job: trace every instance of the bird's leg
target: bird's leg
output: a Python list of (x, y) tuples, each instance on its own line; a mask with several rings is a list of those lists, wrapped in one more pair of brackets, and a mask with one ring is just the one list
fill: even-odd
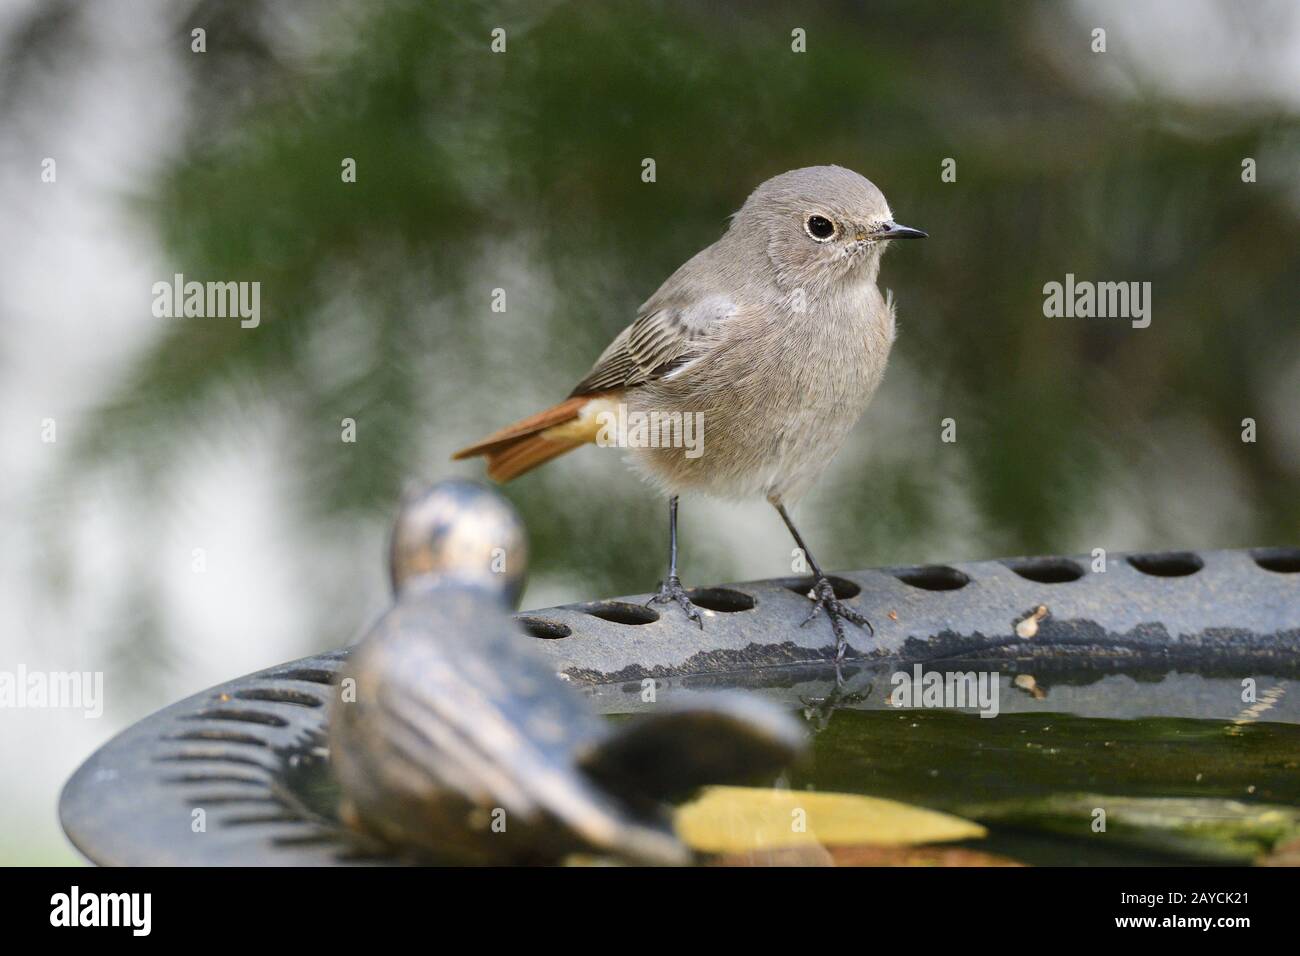
[(660, 582), (658, 593), (646, 604), (675, 602), (682, 607), (688, 617), (703, 630), (703, 620), (700, 611), (690, 600), (687, 592), (683, 587), (677, 574), (677, 522), (678, 496), (674, 495), (669, 500), (669, 571), (667, 579)]
[(805, 627), (824, 609), (830, 619), (836, 640), (836, 659), (837, 664), (844, 658), (848, 645), (844, 632), (843, 620), (865, 628), (874, 636), (874, 629), (865, 616), (846, 605), (836, 597), (831, 582), (822, 571), (812, 555), (782, 504), (774, 501), (774, 505), (812, 569), (814, 578), (812, 590), (813, 609), (802, 623)]
[(800, 701), (803, 705), (805, 720), (816, 721), (816, 732), (820, 732), (826, 728), (835, 710), (854, 706), (868, 700), (874, 685), (869, 684), (863, 692), (850, 692), (846, 691), (847, 683), (843, 676), (840, 664), (837, 662), (835, 668), (836, 683), (826, 696), (821, 698), (799, 697)]

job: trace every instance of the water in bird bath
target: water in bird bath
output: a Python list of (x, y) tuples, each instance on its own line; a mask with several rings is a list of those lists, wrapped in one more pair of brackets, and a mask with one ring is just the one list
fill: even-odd
[[(988, 862), (999, 859), (1037, 865), (1154, 865), (1188, 863), (1240, 863), (1289, 859), (1300, 836), (1300, 696), (1289, 676), (1163, 673), (1158, 668), (1135, 671), (1059, 670), (1049, 675), (996, 673), (996, 715), (986, 717), (988, 697), (964, 709), (896, 705), (907, 669), (881, 666), (851, 671), (838, 689), (829, 667), (801, 667), (658, 681), (657, 697), (731, 689), (783, 702), (806, 722), (811, 741), (807, 760), (771, 779), (753, 781), (758, 788), (862, 796), (950, 814), (983, 825), (986, 836), (962, 841), (928, 857), (931, 849), (870, 853), (877, 841), (908, 843), (907, 833), (863, 831), (861, 843), (836, 848), (819, 862)], [(335, 817), (339, 795), (322, 750), (298, 754), (286, 763), (284, 782), (300, 805), (321, 818)], [(652, 708), (640, 682), (583, 689), (601, 711), (618, 721)], [(740, 862), (793, 862), (782, 855), (731, 855)], [(982, 665), (942, 665), (963, 672)], [(909, 703), (926, 703), (923, 693)]]
[[(659, 691), (692, 693), (735, 686), (784, 701), (805, 718), (812, 740), (809, 759), (770, 783), (795, 790), (862, 795), (950, 813), (985, 825), (988, 836), (959, 844), (965, 848), (1035, 865), (1245, 863), (1300, 850), (1300, 697), (1289, 677), (1163, 672), (1158, 668), (1101, 672), (1091, 667), (1036, 675), (995, 672), (994, 716), (974, 688), (967, 708), (917, 706), (926, 696), (901, 690), (917, 676), (911, 666), (858, 669), (837, 691), (832, 671), (805, 668), (688, 680)], [(969, 673), (988, 663), (926, 665), (926, 671)], [(605, 710), (619, 710), (608, 690), (596, 694)], [(623, 685), (616, 696), (628, 702), (636, 685)], [(868, 832), (863, 843), (900, 836)]]

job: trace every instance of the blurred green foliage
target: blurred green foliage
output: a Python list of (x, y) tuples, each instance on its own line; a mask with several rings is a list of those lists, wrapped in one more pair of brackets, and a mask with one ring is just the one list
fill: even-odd
[[(275, 414), (284, 424), (283, 459), (305, 521), (340, 528), (387, 517), (406, 479), (480, 469), (445, 463), (450, 450), (562, 396), (675, 266), (717, 237), (750, 190), (768, 176), (802, 165), (837, 163), (861, 171), (885, 189), (901, 221), (930, 230), (930, 241), (888, 255), (882, 280), (899, 298), (899, 360), (915, 372), (923, 423), (900, 449), (848, 451), (861, 466), (835, 472), (812, 497), (834, 520), (827, 564), (856, 565), (1090, 548), (1101, 500), (1127, 463), (1193, 438), (1208, 440), (1239, 474), (1249, 520), (1216, 540), (1187, 540), (1178, 526), (1154, 528), (1145, 546), (1237, 546), (1287, 540), (1300, 525), (1295, 467), (1267, 441), (1241, 443), (1241, 418), (1258, 417), (1263, 437), (1286, 342), (1294, 342), (1300, 235), (1285, 193), (1295, 169), (1296, 119), (1267, 109), (1239, 115), (1144, 94), (1122, 99), (1088, 92), (1087, 27), (1037, 3), (925, 4), (831, 3), (791, 11), (779, 3), (484, 4), (397, 2), (339, 10), (325, 52), (248, 72), (239, 108), (206, 111), (179, 161), (138, 202), (186, 278), (261, 280), (262, 327), (192, 320), (169, 325), (104, 410), (86, 461), (135, 459), (143, 471), (164, 474), (228, 388), (260, 396), (247, 415)], [(661, 573), (662, 506), (616, 467), (574, 490), (583, 466), (565, 461), (522, 479), (507, 491), (529, 522), (535, 566), (579, 575), (593, 594), (647, 590)], [(1042, 285), (1070, 273), (1098, 280), (1151, 280), (1155, 291), (1153, 327), (1135, 332), (1123, 321), (1044, 319)], [(979, 554), (935, 554), (955, 482), (974, 503)], [(1185, 489), (1198, 450), (1189, 447), (1146, 485), (1121, 487), (1135, 513)], [(235, 89), (252, 45), (214, 29), (195, 76), (223, 74), (222, 90)], [(1043, 49), (1042, 17), (1078, 34), (1076, 61)], [(1262, 168), (1258, 184), (1240, 182), (1240, 158), (1282, 152), (1288, 169)], [(688, 572), (694, 582), (728, 571), (716, 555)], [(358, 420), (359, 445), (340, 445), (340, 419)], [(939, 420), (958, 419), (958, 445), (939, 442)], [(494, 287), (508, 290), (508, 316), (490, 311)], [(202, 4), (215, 24), (242, 4)], [(790, 29), (807, 30), (808, 53), (791, 53)], [(958, 182), (940, 182), (942, 158), (957, 158)], [(489, 51), (494, 26), (507, 29), (507, 53)], [(358, 182), (341, 183), (342, 158), (357, 159)], [(640, 181), (642, 158), (656, 159), (657, 183)]]

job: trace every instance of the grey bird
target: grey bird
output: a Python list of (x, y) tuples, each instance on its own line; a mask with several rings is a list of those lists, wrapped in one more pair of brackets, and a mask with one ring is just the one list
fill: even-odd
[[(629, 444), (636, 467), (669, 498), (669, 569), (653, 601), (678, 603), (693, 622), (704, 624), (677, 572), (677, 511), (679, 494), (696, 492), (730, 499), (763, 495), (780, 514), (812, 570), (809, 595), (814, 603), (805, 625), (824, 610), (832, 621), (838, 662), (848, 649), (843, 620), (871, 628), (865, 616), (839, 599), (786, 510), (810, 488), (836, 454), (881, 381), (895, 334), (894, 308), (877, 287), (881, 256), (891, 240), (926, 237), (926, 233), (897, 223), (881, 191), (862, 175), (836, 165), (791, 170), (760, 184), (734, 216), (725, 235), (681, 266), (640, 308), (636, 320), (618, 335), (564, 402), (503, 429), (456, 453), (453, 458), (486, 455), (490, 477), (504, 482), (586, 442)], [(611, 422), (635, 419), (649, 423), (670, 441), (626, 440), (627, 429), (610, 443)], [(681, 446), (687, 422), (703, 428), (698, 454), (686, 454)]]
[(391, 563), (397, 602), (355, 647), (342, 671), (329, 723), (330, 764), (343, 796), (340, 817), (355, 830), (424, 859), (457, 864), (552, 863), (579, 852), (650, 865), (686, 864), (692, 857), (667, 826), (663, 808), (706, 783), (739, 783), (774, 774), (797, 758), (807, 743), (803, 730), (789, 715), (768, 703), (739, 694), (695, 695), (680, 705), (667, 698), (644, 718), (616, 724), (600, 720), (530, 645), (531, 639), (508, 615), (522, 583), (526, 546), (523, 527), (513, 509), (493, 492), (468, 482), (450, 481), (408, 493), (394, 530)]

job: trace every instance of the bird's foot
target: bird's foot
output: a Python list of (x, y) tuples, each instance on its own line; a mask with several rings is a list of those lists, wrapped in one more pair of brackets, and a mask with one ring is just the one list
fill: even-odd
[(842, 661), (847, 650), (848, 644), (844, 631), (844, 621), (848, 621), (859, 627), (865, 627), (870, 635), (874, 636), (874, 629), (866, 617), (854, 609), (847, 606), (836, 597), (831, 581), (823, 577), (814, 583), (810, 596), (814, 602), (814, 606), (800, 626), (807, 626), (824, 610), (830, 618), (836, 641), (836, 663)]
[(682, 607), (689, 619), (703, 629), (703, 620), (700, 611), (690, 599), (688, 593), (676, 575), (672, 575), (667, 580), (660, 583), (658, 593), (645, 603), (648, 607), (650, 604), (675, 602)]

